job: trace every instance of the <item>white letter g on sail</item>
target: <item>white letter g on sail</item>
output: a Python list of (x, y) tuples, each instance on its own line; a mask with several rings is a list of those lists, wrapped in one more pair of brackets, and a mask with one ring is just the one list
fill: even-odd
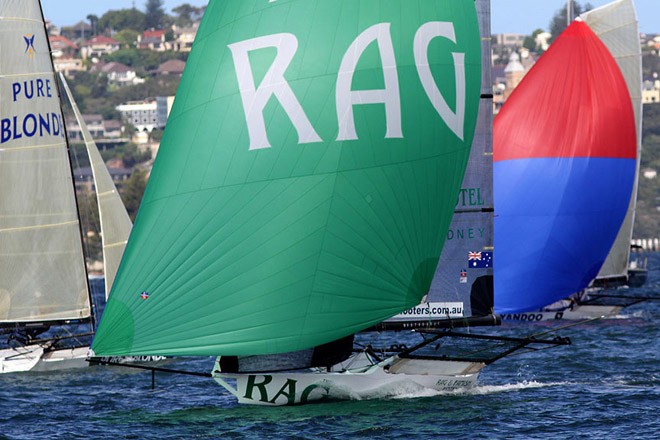
[(414, 55), (420, 79), (424, 89), (434, 107), (450, 129), (454, 132), (459, 139), (464, 140), (464, 121), (466, 88), (464, 58), (464, 53), (452, 53), (454, 64), (456, 91), (456, 111), (452, 112), (439, 90), (431, 73), (428, 60), (428, 47), (432, 39), (436, 37), (444, 37), (456, 43), (456, 39), (453, 24), (449, 22), (429, 22), (421, 26), (416, 33), (414, 41)]

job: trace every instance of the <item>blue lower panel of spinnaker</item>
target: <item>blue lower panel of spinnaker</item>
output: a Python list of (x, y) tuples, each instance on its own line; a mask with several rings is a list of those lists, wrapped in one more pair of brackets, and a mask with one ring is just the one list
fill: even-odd
[(632, 190), (636, 164), (634, 159), (606, 158), (536, 158), (507, 160), (494, 163), (495, 230), (494, 251), (495, 313), (509, 313), (536, 310), (584, 289), (595, 278), (615, 239), (627, 211)]

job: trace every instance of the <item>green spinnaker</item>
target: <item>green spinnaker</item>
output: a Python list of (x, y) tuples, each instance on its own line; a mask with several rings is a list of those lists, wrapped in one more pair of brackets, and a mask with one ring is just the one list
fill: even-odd
[(217, 0), (209, 3), (184, 73), (142, 204), (92, 347), (96, 355), (244, 355), (279, 353), (309, 348), (354, 333), (419, 303), (429, 287), (453, 212), (472, 142), (480, 93), (481, 59), (478, 23), (473, 0)]

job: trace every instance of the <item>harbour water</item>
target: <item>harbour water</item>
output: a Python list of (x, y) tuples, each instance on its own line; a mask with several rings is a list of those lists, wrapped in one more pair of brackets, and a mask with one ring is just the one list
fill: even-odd
[[(648, 439), (660, 436), (660, 300), (630, 306), (617, 318), (581, 324), (559, 331), (572, 339), (573, 345), (503, 358), (484, 369), (476, 389), (446, 394), (402, 388), (386, 398), (374, 400), (333, 402), (295, 407), (268, 408), (237, 405), (231, 395), (208, 378), (157, 373), (155, 390), (151, 388), (151, 374), (108, 367), (92, 367), (59, 374), (26, 374), (0, 375), (0, 439), (74, 439), (78, 438), (153, 439), (227, 438), (246, 439), (353, 439), (377, 437), (386, 439), (467, 438), (567, 438), (576, 439), (607, 438)], [(629, 294), (658, 295), (660, 291), (660, 254), (656, 253), (649, 258), (649, 280), (642, 289), (629, 289)], [(562, 324), (552, 323), (507, 324), (488, 332), (523, 335), (540, 332)], [(213, 363), (213, 358), (196, 358), (172, 362), (170, 368), (209, 372)]]

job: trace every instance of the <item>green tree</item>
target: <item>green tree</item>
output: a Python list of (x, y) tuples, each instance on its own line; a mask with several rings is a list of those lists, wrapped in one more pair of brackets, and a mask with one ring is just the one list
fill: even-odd
[(81, 186), (76, 195), (78, 208), (81, 218), (81, 225), (83, 232), (83, 244), (85, 252), (86, 261), (102, 261), (102, 244), (100, 232), (100, 224), (96, 193), (88, 191)]
[(114, 61), (123, 63), (133, 68), (139, 73), (145, 74), (157, 68), (162, 63), (171, 59), (179, 59), (185, 61), (187, 57), (187, 53), (182, 53), (170, 51), (159, 52), (150, 50), (145, 50), (133, 48), (122, 49), (104, 57), (104, 61)]
[(190, 26), (194, 22), (200, 20), (203, 15), (204, 11), (206, 7), (196, 7), (186, 3), (172, 9), (172, 11), (175, 15), (175, 20), (174, 22), (177, 26), (182, 27)]
[(86, 17), (89, 20), (92, 31), (91, 31), (93, 36), (98, 34), (98, 28), (99, 18), (97, 15), (91, 14)]
[(152, 28), (156, 29), (160, 29), (164, 26), (165, 22), (166, 16), (163, 6), (163, 0), (147, 0), (146, 5), (145, 18), (145, 22), (147, 29)]
[(139, 151), (136, 145), (132, 143), (124, 144), (123, 153), (121, 157), (123, 163), (126, 168), (131, 168), (140, 163), (146, 162), (151, 159), (151, 154), (150, 150), (143, 151)]
[(644, 50), (642, 53), (643, 79), (649, 79), (653, 78), (653, 74), (656, 73), (660, 75), (660, 56), (653, 50)]
[(107, 11), (99, 20), (99, 31), (109, 32), (122, 30), (125, 29), (131, 29), (141, 33), (146, 29), (145, 20), (146, 22), (145, 14), (135, 8), (130, 9), (126, 9)]
[(123, 29), (116, 33), (113, 38), (117, 41), (123, 45), (121, 46), (130, 48), (134, 46), (138, 38), (139, 32), (131, 29)]
[(131, 176), (121, 188), (120, 194), (131, 220), (134, 221), (139, 208), (140, 203), (143, 196), (147, 181), (147, 176), (145, 171), (137, 169), (135, 169)]
[[(549, 26), (550, 30), (549, 31), (551, 35), (550, 42), (554, 41), (555, 38), (560, 35), (567, 26), (567, 14), (565, 6), (564, 8), (557, 10), (551, 21)], [(583, 7), (579, 2), (574, 2), (573, 17), (574, 18), (583, 13), (594, 8), (590, 3), (586, 3)]]
[(523, 44), (523, 48), (524, 47), (533, 52), (540, 50), (537, 46), (536, 38), (539, 34), (545, 32), (541, 29), (537, 29), (529, 36), (525, 37)]

